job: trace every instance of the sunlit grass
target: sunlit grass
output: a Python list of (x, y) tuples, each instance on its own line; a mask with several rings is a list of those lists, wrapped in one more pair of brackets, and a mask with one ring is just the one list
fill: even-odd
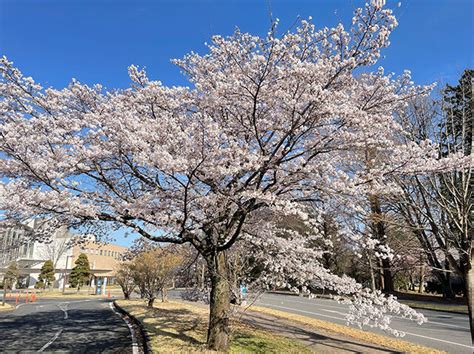
[(398, 352), (409, 353), (417, 353), (421, 354), (426, 353), (444, 353), (438, 350), (411, 343), (391, 336), (387, 336), (366, 331), (347, 326), (337, 324), (309, 317), (263, 307), (255, 306), (251, 306), (250, 310), (286, 319), (294, 322), (298, 322), (304, 325), (312, 327), (316, 329), (329, 331), (338, 334), (355, 339), (362, 342), (374, 344), (380, 347), (390, 348)]
[[(142, 322), (149, 336), (152, 352), (211, 353), (206, 347), (208, 312), (207, 308), (186, 303), (178, 302), (156, 303), (153, 309), (148, 308), (142, 301), (129, 301), (119, 300), (118, 304)], [(234, 319), (232, 326), (233, 331), (230, 352), (235, 353), (306, 353), (310, 352), (304, 345), (296, 341), (246, 325)]]
[(13, 309), (13, 306), (7, 303), (2, 304), (0, 301), (0, 311), (5, 311)]
[(399, 300), (400, 302), (405, 304), (413, 308), (418, 309), (425, 309), (439, 311), (452, 312), (456, 312), (468, 314), (468, 309), (467, 305), (457, 304), (448, 304), (433, 302), (425, 302), (405, 300)]

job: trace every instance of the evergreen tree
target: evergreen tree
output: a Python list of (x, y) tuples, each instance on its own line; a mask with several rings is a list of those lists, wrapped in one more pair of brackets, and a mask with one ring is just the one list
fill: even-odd
[(463, 73), (457, 85), (453, 86), (447, 84), (443, 92), (443, 111), (445, 118), (441, 124), (441, 152), (445, 157), (450, 153), (462, 151), (466, 157), (471, 154), (472, 150), (473, 118), (472, 114), (473, 96), (473, 89), (474, 69), (466, 69)]
[(75, 266), (72, 270), (69, 282), (71, 287), (75, 287), (79, 290), (84, 284), (86, 284), (89, 279), (91, 273), (90, 268), (89, 262), (87, 256), (83, 253), (81, 253), (78, 258), (75, 262)]
[(4, 287), (9, 288), (7, 289), (12, 289), (14, 284), (18, 280), (19, 274), (18, 266), (16, 262), (12, 262), (7, 269), (7, 270), (4, 277)]
[(51, 286), (55, 279), (53, 262), (51, 260), (47, 260), (43, 265), (39, 276), (39, 280), (35, 285), (35, 287), (40, 288), (45, 288)]

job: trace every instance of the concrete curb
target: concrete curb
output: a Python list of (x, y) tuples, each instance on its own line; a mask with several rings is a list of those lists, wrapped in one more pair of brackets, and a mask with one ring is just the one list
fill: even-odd
[(139, 347), (141, 352), (145, 354), (153, 353), (151, 349), (150, 339), (142, 323), (136, 318), (121, 307), (117, 303), (114, 299), (113, 304), (114, 308), (123, 316), (127, 319), (132, 323), (133, 327), (132, 327), (135, 332), (135, 336)]

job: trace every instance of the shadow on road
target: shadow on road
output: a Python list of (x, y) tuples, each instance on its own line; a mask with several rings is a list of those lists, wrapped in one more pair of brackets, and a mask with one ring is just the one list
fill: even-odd
[(0, 317), (0, 349), (7, 351), (24, 351), (39, 350), (47, 343), (62, 329), (60, 335), (47, 347), (46, 351), (65, 351), (75, 353), (98, 352), (131, 353), (131, 339), (129, 329), (121, 318), (101, 303), (90, 302), (76, 305), (78, 308), (67, 309), (67, 320), (63, 311), (57, 305), (51, 304), (41, 306), (31, 305), (23, 307), (16, 311), (7, 315), (3, 314)]

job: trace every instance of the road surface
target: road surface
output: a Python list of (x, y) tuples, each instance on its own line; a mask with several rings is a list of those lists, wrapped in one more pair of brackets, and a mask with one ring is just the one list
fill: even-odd
[(73, 353), (132, 353), (132, 340), (130, 331), (127, 325), (123, 320), (111, 307), (111, 302), (106, 299), (65, 300), (61, 299), (41, 299), (34, 303), (22, 304), (14, 311), (0, 312), (0, 352), (54, 352), (58, 351)]
[[(462, 354), (466, 353), (473, 354), (473, 348), (471, 342), (468, 315), (426, 310), (418, 310), (428, 318), (428, 322), (420, 326), (415, 323), (404, 319), (398, 318), (393, 319), (393, 327), (407, 333), (403, 340), (446, 351), (450, 353)], [(257, 300), (256, 305), (319, 319), (339, 324), (346, 324), (344, 317), (347, 312), (347, 306), (338, 303), (332, 300), (326, 299), (310, 299), (303, 297), (268, 293), (263, 295)], [(382, 331), (368, 328), (363, 329), (379, 333), (383, 333)]]

